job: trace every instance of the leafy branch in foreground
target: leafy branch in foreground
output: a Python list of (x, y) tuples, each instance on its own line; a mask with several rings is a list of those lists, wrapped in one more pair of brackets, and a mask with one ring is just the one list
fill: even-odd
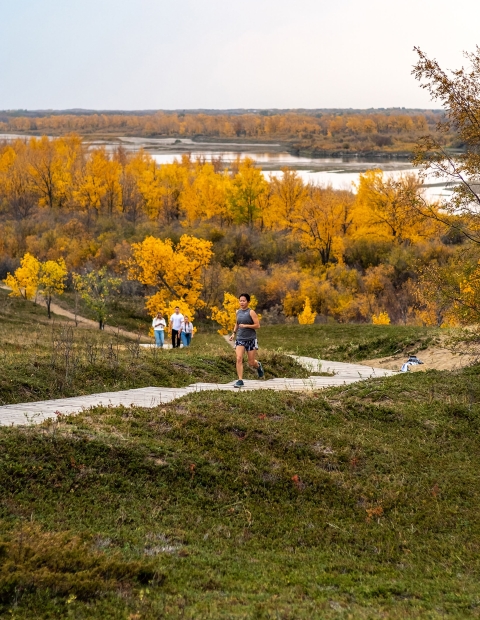
[[(453, 197), (442, 206), (446, 215), (460, 217), (460, 221), (454, 224), (467, 238), (480, 245), (480, 46), (473, 53), (464, 53), (470, 64), (469, 70), (462, 68), (448, 73), (441, 68), (437, 60), (432, 60), (416, 46), (418, 61), (412, 72), (423, 88), (429, 92), (433, 100), (439, 101), (445, 109), (445, 117), (437, 123), (437, 135), (429, 134), (420, 139), (415, 150), (414, 163), (423, 169), (423, 174), (443, 180), (447, 179), (453, 186)], [(449, 134), (453, 130), (457, 133), (462, 151), (454, 153), (446, 148), (442, 136)], [(445, 224), (451, 223), (449, 219), (421, 202), (420, 208), (426, 213)]]

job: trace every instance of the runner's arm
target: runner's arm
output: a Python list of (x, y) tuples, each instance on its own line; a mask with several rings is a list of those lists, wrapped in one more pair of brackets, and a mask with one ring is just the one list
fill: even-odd
[(232, 334), (229, 339), (231, 341), (233, 341), (237, 331), (239, 327), (238, 323), (236, 323), (234, 329), (233, 333)]
[(253, 325), (249, 325), (245, 324), (244, 327), (247, 328), (251, 328), (257, 330), (260, 328), (260, 325), (258, 316), (254, 310), (250, 309), (250, 316), (253, 321), (254, 321)]

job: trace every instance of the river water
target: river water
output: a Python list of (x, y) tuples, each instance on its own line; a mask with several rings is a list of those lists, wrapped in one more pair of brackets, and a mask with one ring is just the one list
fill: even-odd
[[(237, 157), (249, 157), (255, 160), (267, 178), (271, 175), (281, 175), (281, 168), (288, 167), (296, 170), (305, 182), (312, 182), (322, 185), (329, 185), (336, 189), (349, 189), (354, 191), (360, 174), (370, 169), (381, 169), (389, 176), (396, 178), (405, 173), (419, 173), (408, 160), (385, 158), (344, 157), (316, 158), (295, 156), (285, 151), (282, 145), (273, 143), (242, 143), (222, 141), (214, 142), (200, 142), (189, 139), (129, 137), (121, 137), (108, 140), (97, 140), (90, 142), (92, 146), (103, 145), (110, 151), (120, 144), (129, 151), (135, 151), (142, 148), (147, 152), (160, 164), (170, 163), (188, 153), (194, 160), (199, 158), (209, 160), (221, 158), (228, 167)], [(423, 195), (430, 200), (439, 200), (451, 198), (452, 187), (445, 182), (441, 182), (437, 179), (427, 179)], [(0, 139), (29, 138), (24, 135), (0, 134)]]
[[(170, 163), (187, 153), (194, 159), (202, 158), (208, 161), (220, 158), (228, 166), (240, 156), (254, 159), (267, 177), (281, 175), (281, 168), (288, 167), (296, 170), (305, 182), (312, 182), (322, 185), (329, 185), (336, 189), (350, 189), (355, 191), (355, 186), (358, 182), (360, 174), (370, 169), (382, 169), (387, 176), (396, 178), (405, 173), (419, 173), (408, 160), (385, 158), (344, 157), (316, 158), (296, 156), (284, 151), (280, 144), (249, 143), (245, 144), (226, 142), (199, 142), (188, 139), (176, 139), (172, 138), (154, 139), (123, 137), (118, 140), (128, 150), (145, 149), (160, 164)], [(425, 183), (424, 196), (432, 201), (451, 197), (452, 188), (447, 183), (432, 179)]]

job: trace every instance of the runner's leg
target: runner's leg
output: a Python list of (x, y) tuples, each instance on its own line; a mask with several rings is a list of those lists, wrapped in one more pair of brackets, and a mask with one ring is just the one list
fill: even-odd
[(256, 350), (252, 350), (247, 352), (248, 360), (249, 367), (255, 370), (259, 369), (259, 364), (257, 360), (255, 359), (256, 355)]
[(238, 346), (240, 345), (236, 346), (236, 366), (238, 378), (240, 380), (244, 379), (243, 378), (243, 358), (245, 350), (245, 346)]

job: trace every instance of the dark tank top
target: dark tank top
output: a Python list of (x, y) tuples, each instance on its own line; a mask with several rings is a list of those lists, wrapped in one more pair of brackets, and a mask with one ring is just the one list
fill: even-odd
[[(236, 312), (237, 321), (237, 325), (242, 324), (249, 324), (253, 326), (254, 322), (250, 315), (250, 309), (248, 308), (244, 310), (240, 309)], [(237, 335), (237, 340), (250, 340), (256, 338), (256, 330), (251, 328), (238, 328)]]

